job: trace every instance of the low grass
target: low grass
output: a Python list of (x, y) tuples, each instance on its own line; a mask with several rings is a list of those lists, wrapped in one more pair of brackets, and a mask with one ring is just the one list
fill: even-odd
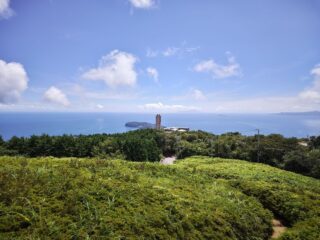
[(275, 212), (293, 227), (281, 238), (286, 239), (318, 239), (319, 233), (319, 207), (320, 185), (318, 180), (283, 171), (260, 164), (254, 164), (242, 161), (195, 157), (182, 160), (171, 166), (164, 166), (157, 163), (145, 163), (97, 159), (0, 157), (0, 239), (218, 239), (255, 239), (269, 239), (272, 233), (271, 221)]

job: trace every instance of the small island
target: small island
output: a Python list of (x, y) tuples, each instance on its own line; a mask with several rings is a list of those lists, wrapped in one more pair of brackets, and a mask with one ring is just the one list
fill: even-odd
[(125, 125), (125, 127), (134, 128), (144, 129), (151, 128), (155, 128), (155, 124), (150, 123), (146, 122), (141, 122), (134, 121), (130, 122), (127, 122)]

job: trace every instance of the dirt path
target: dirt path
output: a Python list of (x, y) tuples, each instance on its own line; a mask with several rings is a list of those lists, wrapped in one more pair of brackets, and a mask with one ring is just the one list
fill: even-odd
[(273, 239), (275, 239), (279, 237), (286, 231), (287, 227), (286, 227), (282, 224), (280, 220), (276, 219), (273, 219), (272, 222), (273, 229), (273, 233), (271, 237)]
[(160, 162), (160, 163), (165, 165), (169, 165), (173, 164), (176, 159), (176, 157), (174, 156), (170, 157), (163, 158)]

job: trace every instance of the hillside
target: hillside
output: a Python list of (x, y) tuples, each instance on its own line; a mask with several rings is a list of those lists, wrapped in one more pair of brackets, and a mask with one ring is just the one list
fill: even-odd
[(290, 228), (282, 239), (319, 239), (320, 201), (320, 181), (260, 164), (249, 163), (244, 161), (202, 157), (195, 157), (182, 160), (171, 166), (165, 166), (155, 163), (128, 162), (121, 160), (107, 160), (97, 159), (0, 157), (0, 239), (95, 239), (99, 237), (103, 239), (269, 239), (272, 233), (271, 221), (274, 213), (286, 221)]
[(280, 218), (290, 227), (281, 239), (320, 239), (320, 181), (318, 180), (282, 170), (262, 164), (252, 163), (236, 160), (202, 157), (195, 157), (178, 162), (179, 167), (212, 180), (222, 179), (228, 186), (232, 186), (247, 195), (253, 197), (263, 204), (265, 208), (273, 212), (273, 214)]

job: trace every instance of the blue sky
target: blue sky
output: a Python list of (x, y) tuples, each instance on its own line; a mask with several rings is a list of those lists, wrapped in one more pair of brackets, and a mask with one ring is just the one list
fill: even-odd
[(219, 1), (207, 0), (70, 0), (0, 0), (0, 111), (83, 111), (94, 112), (98, 111), (111, 112), (230, 112), (234, 113), (296, 111), (320, 110), (320, 0), (246, 0), (242, 1), (232, 0)]

